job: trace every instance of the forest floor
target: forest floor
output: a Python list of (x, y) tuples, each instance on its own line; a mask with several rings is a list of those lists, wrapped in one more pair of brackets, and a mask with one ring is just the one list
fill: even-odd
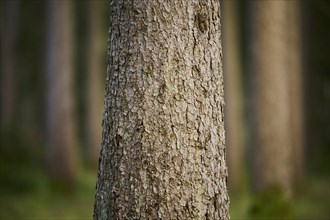
[[(70, 192), (54, 187), (42, 165), (41, 156), (36, 153), (30, 153), (31, 148), (22, 148), (18, 151), (13, 148), (0, 148), (0, 220), (23, 220), (28, 219), (51, 220), (77, 220), (92, 219), (95, 194), (96, 171), (81, 169), (78, 174), (76, 187)], [(313, 220), (330, 219), (330, 179), (329, 175), (321, 175), (313, 177), (310, 175), (305, 178), (306, 180), (294, 194), (295, 195), (290, 202), (283, 199), (276, 190), (270, 191), (263, 195), (256, 195), (251, 192), (246, 179), (242, 181), (243, 187), (235, 194), (230, 194), (230, 211), (232, 219), (252, 220), (257, 219), (263, 220), (274, 219), (296, 219)]]
[[(77, 187), (71, 194), (51, 190), (47, 181), (44, 177), (39, 177), (39, 182), (35, 182), (38, 189), (29, 192), (1, 193), (0, 198), (0, 220), (21, 219), (34, 219), (75, 220), (92, 219), (96, 176), (95, 172), (85, 172), (79, 176)], [(239, 194), (231, 196), (231, 219), (315, 219), (319, 220), (324, 219), (330, 219), (330, 196), (328, 180), (318, 180), (312, 181), (307, 186), (300, 190), (298, 194), (291, 203), (281, 203), (276, 195), (271, 196), (265, 199), (269, 201), (261, 201), (262, 207), (258, 207), (263, 210), (259, 213), (254, 212), (252, 207), (256, 200), (256, 196), (247, 190), (242, 190)], [(288, 206), (290, 210), (288, 215)]]
[(0, 219), (5, 220), (18, 219), (22, 220), (27, 219), (62, 220), (74, 220), (92, 219), (93, 213), (93, 208), (95, 193), (95, 188), (96, 174), (91, 172), (85, 172), (79, 176), (77, 186), (74, 191), (69, 193), (51, 189), (50, 185), (45, 178), (39, 178), (39, 183), (34, 183), (38, 185), (38, 189), (27, 192), (21, 192), (1, 193), (0, 198)]
[(258, 219), (263, 220), (275, 219), (314, 220), (330, 220), (330, 181), (329, 177), (313, 177), (315, 178), (310, 178), (298, 189), (294, 193), (294, 195), (291, 201), (287, 201), (281, 197), (281, 193), (276, 191), (268, 191), (266, 194), (260, 195), (253, 194), (246, 186), (239, 190), (239, 192), (230, 196), (231, 203), (230, 208), (231, 219), (252, 220)]

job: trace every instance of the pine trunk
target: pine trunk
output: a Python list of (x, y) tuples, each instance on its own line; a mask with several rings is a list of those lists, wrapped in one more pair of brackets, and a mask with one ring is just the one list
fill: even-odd
[(288, 63), (289, 67), (288, 72), (290, 83), (290, 104), (290, 127), (292, 143), (292, 148), (293, 174), (295, 184), (300, 185), (304, 178), (304, 143), (303, 132), (304, 126), (303, 115), (303, 111), (302, 78), (302, 51), (301, 28), (300, 19), (301, 21), (300, 8), (300, 3), (297, 1), (291, 1), (287, 3), (288, 5), (288, 21), (290, 25), (288, 29), (288, 33), (289, 35), (287, 51), (288, 51)]
[(110, 32), (106, 84), (105, 112), (103, 122), (103, 137), (96, 192), (94, 219), (229, 219), (229, 199), (226, 186), (227, 170), (225, 159), (224, 114), (223, 80), (221, 59), (220, 2), (215, 0), (201, 1), (186, 0), (174, 1), (142, 1), (123, 0), (111, 2)]
[(290, 119), (288, 74), (287, 61), (288, 57), (287, 38), (288, 25), (287, 18), (287, 1), (255, 1), (253, 4), (253, 23), (254, 27), (253, 34), (253, 60), (255, 79), (253, 88), (254, 90), (255, 124), (255, 138), (254, 167), (254, 175), (255, 185), (257, 190), (263, 190), (269, 187), (280, 187), (288, 196), (291, 191), (291, 170), (292, 172), (291, 159)]
[(75, 138), (75, 116), (73, 110), (73, 61), (72, 20), (71, 1), (48, 1), (48, 10), (47, 45), (46, 80), (47, 98), (46, 102), (47, 124), (47, 167), (50, 175), (60, 183), (70, 187), (74, 181), (76, 160), (75, 155), (76, 145)]
[(256, 83), (254, 87), (255, 91), (256, 139), (255, 160), (254, 158), (256, 186), (258, 190), (262, 190), (272, 186), (280, 187), (286, 194), (290, 194), (291, 190), (291, 147), (289, 119), (290, 120), (288, 78), (286, 48), (287, 33), (286, 1), (255, 1), (254, 4), (253, 19), (254, 29), (254, 63)]
[(1, 81), (1, 125), (5, 127), (12, 125), (14, 119), (14, 115), (16, 94), (16, 83), (17, 77), (16, 66), (17, 59), (15, 55), (15, 47), (17, 43), (17, 36), (19, 16), (19, 0), (12, 0), (10, 1), (5, 1), (1, 2), (2, 10), (1, 20)]

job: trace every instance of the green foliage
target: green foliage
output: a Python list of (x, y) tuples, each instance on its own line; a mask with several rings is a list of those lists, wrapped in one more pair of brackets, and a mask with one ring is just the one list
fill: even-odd
[(267, 190), (259, 194), (255, 194), (250, 191), (249, 188), (244, 188), (241, 192), (230, 195), (231, 202), (230, 207), (230, 214), (232, 219), (238, 219), (269, 220), (274, 219), (278, 220), (283, 219), (292, 219), (296, 220), (307, 219), (330, 219), (330, 197), (329, 178), (322, 178), (318, 177), (316, 178), (311, 178), (302, 185), (300, 190), (295, 192), (293, 197), (290, 202), (284, 197), (282, 191), (275, 187)]
[(93, 206), (95, 195), (95, 189), (96, 173), (83, 170), (78, 174), (77, 183), (75, 189), (69, 192), (62, 187), (58, 187), (54, 181), (50, 179), (43, 165), (42, 157), (43, 153), (37, 151), (42, 147), (34, 146), (18, 132), (15, 130), (1, 130), (0, 165), (0, 219), (92, 219)]
[[(35, 147), (29, 145), (27, 140), (26, 140), (20, 135), (18, 131), (13, 129), (11, 130), (2, 130), (1, 133), (0, 163), (0, 182), (1, 186), (0, 191), (1, 194), (8, 193), (16, 193), (33, 192), (37, 190), (40, 190), (47, 180), (42, 174), (42, 170), (40, 168), (40, 160), (37, 159), (41, 157), (39, 156)], [(39, 180), (38, 182), (35, 182), (35, 178)]]
[(0, 219), (92, 219), (93, 211), (93, 206), (95, 195), (95, 186), (96, 174), (84, 172), (80, 174), (75, 191), (68, 193), (65, 191), (60, 191), (58, 190), (54, 191), (49, 182), (44, 182), (43, 179), (47, 178), (47, 174), (43, 173), (38, 177), (32, 179), (32, 182), (38, 186), (31, 191), (19, 192), (15, 192), (0, 194), (1, 211), (0, 212)]
[(285, 198), (284, 194), (280, 188), (276, 187), (270, 187), (258, 195), (256, 197), (251, 208), (250, 212), (253, 219), (292, 219), (293, 217), (292, 203), (287, 199)]
[(329, 177), (310, 177), (307, 182), (305, 187), (297, 192), (296, 193), (297, 195), (295, 199), (294, 207), (294, 211), (296, 219), (330, 219), (330, 208), (329, 210), (330, 204), (330, 181)]

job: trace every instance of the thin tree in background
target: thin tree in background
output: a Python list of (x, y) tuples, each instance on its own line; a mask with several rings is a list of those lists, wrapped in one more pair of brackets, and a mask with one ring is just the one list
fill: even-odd
[(287, 61), (288, 57), (287, 34), (289, 28), (287, 18), (287, 5), (286, 1), (253, 1), (253, 35), (252, 39), (253, 61), (253, 72), (255, 81), (253, 86), (254, 92), (254, 111), (255, 115), (254, 120), (255, 124), (254, 137), (255, 145), (254, 154), (254, 181), (256, 189), (261, 191), (270, 187), (280, 187), (287, 196), (291, 193), (292, 179), (290, 127), (290, 122), (289, 87)]
[(236, 191), (242, 180), (244, 155), (244, 127), (243, 109), (242, 78), (241, 53), (239, 23), (239, 10), (237, 1), (223, 1), (223, 44), (225, 57), (224, 58), (225, 97), (226, 104), (225, 107), (225, 126), (226, 134), (227, 156), (229, 175), (229, 190)]
[(300, 5), (299, 1), (287, 1), (288, 7), (288, 21), (290, 26), (288, 28), (288, 34), (289, 34), (287, 51), (288, 55), (288, 74), (290, 83), (289, 87), (290, 91), (290, 98), (289, 102), (290, 108), (290, 124), (292, 147), (293, 175), (296, 184), (300, 185), (304, 177), (304, 141), (303, 132), (304, 128), (303, 113), (303, 102), (302, 87), (303, 83), (302, 72), (302, 48), (301, 44), (302, 40), (301, 23), (301, 16)]
[(303, 45), (303, 50), (305, 51), (303, 63), (304, 81), (304, 87), (305, 115), (304, 119), (306, 124), (304, 136), (306, 141), (306, 149), (308, 156), (308, 161), (306, 156), (306, 166), (310, 165), (311, 170), (316, 173), (328, 175), (330, 166), (330, 93), (330, 64), (329, 60), (330, 54), (330, 29), (328, 28), (329, 20), (329, 14), (330, 10), (326, 10), (330, 5), (330, 1), (301, 1), (300, 3), (303, 7), (303, 18), (301, 25), (303, 32), (302, 36), (304, 40)]
[(1, 124), (5, 126), (10, 126), (13, 122), (13, 118), (15, 106), (16, 88), (16, 79), (17, 75), (15, 66), (17, 60), (15, 54), (15, 48), (17, 41), (17, 37), (19, 14), (19, 0), (12, 0), (10, 1), (5, 1), (1, 2), (2, 11), (1, 16), (1, 81)]
[(109, 39), (108, 70), (106, 81), (105, 108), (101, 157), (98, 174), (94, 215), (94, 219), (229, 219), (229, 199), (226, 186), (227, 172), (225, 156), (223, 78), (221, 56), (220, 4), (217, 0), (199, 1), (186, 0), (182, 1), (126, 1), (111, 1), (110, 35)]
[(87, 113), (87, 127), (88, 155), (89, 161), (93, 166), (97, 166), (101, 145), (102, 124), (103, 103), (104, 81), (103, 77), (105, 70), (104, 66), (106, 57), (105, 54), (106, 52), (104, 38), (102, 34), (106, 32), (103, 30), (104, 18), (105, 18), (104, 13), (105, 12), (104, 8), (105, 2), (103, 1), (89, 1), (89, 46), (88, 71), (87, 88), (88, 92)]
[(73, 105), (74, 101), (73, 96), (73, 41), (72, 37), (73, 23), (71, 1), (47, 1), (47, 13), (48, 17), (47, 28), (47, 34), (46, 87), (47, 91), (46, 98), (46, 106), (47, 148), (46, 152), (47, 168), (51, 177), (55, 179), (60, 183), (70, 187), (74, 183), (76, 168), (76, 142), (75, 117), (73, 109)]

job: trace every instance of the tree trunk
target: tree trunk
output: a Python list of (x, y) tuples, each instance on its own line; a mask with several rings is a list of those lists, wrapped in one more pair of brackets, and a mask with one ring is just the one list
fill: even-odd
[(105, 43), (103, 37), (103, 21), (104, 17), (103, 15), (104, 9), (102, 8), (106, 3), (103, 1), (90, 1), (89, 4), (90, 13), (89, 24), (89, 62), (87, 86), (88, 86), (87, 118), (87, 122), (88, 150), (88, 156), (90, 164), (96, 167), (100, 153), (101, 143), (102, 126), (101, 124), (102, 120), (103, 106), (103, 92), (104, 90), (103, 77), (105, 69), (103, 67), (105, 63), (106, 55), (105, 56), (106, 51), (104, 48)]
[(328, 1), (303, 1), (299, 3), (303, 6), (303, 10), (304, 18), (302, 22), (303, 32), (307, 34), (303, 35), (304, 40), (303, 44), (305, 53), (303, 62), (304, 78), (305, 78), (304, 85), (305, 117), (306, 129), (305, 133), (306, 147), (308, 158), (306, 161), (306, 165), (310, 167), (312, 172), (319, 175), (329, 175), (330, 161), (330, 89), (330, 76), (329, 78), (330, 66), (329, 60), (330, 54), (330, 31), (328, 27), (329, 19), (328, 14), (328, 10), (323, 10), (329, 6)]
[(242, 82), (241, 78), (242, 74), (240, 53), (241, 49), (240, 42), (240, 35), (238, 17), (239, 19), (238, 2), (236, 1), (223, 1), (223, 31), (224, 35), (223, 44), (225, 57), (224, 58), (225, 97), (226, 104), (225, 107), (225, 125), (226, 135), (227, 157), (229, 176), (229, 189), (235, 192), (240, 184), (243, 168), (242, 163), (244, 160), (243, 156), (244, 154), (244, 124), (243, 111)]
[(15, 80), (16, 70), (15, 65), (17, 60), (15, 54), (15, 49), (17, 38), (17, 34), (19, 15), (19, 0), (13, 0), (1, 2), (2, 9), (1, 34), (1, 124), (6, 127), (12, 125), (15, 106), (15, 102), (16, 78)]
[(302, 81), (302, 60), (301, 39), (300, 10), (300, 3), (297, 1), (288, 1), (288, 21), (290, 25), (288, 29), (289, 38), (287, 50), (288, 56), (288, 72), (290, 83), (289, 89), (290, 95), (290, 127), (292, 143), (292, 148), (293, 174), (294, 179), (296, 184), (301, 184), (304, 176), (304, 147), (303, 134), (304, 124), (303, 120)]
[(73, 30), (72, 20), (71, 1), (48, 1), (48, 10), (47, 51), (46, 73), (47, 73), (46, 81), (47, 97), (46, 103), (47, 112), (47, 167), (51, 176), (59, 182), (69, 186), (73, 184), (74, 180), (76, 160), (75, 155), (76, 146), (75, 125), (75, 116), (73, 110), (73, 53), (72, 28)]
[(255, 1), (253, 4), (253, 23), (254, 27), (252, 40), (253, 42), (252, 46), (254, 51), (253, 57), (255, 80), (253, 88), (254, 89), (255, 113), (255, 131), (254, 174), (255, 185), (258, 190), (262, 190), (272, 186), (280, 187), (289, 196), (291, 189), (291, 159), (290, 120), (288, 76), (287, 59), (288, 59), (287, 36), (288, 27), (287, 23), (287, 5), (286, 1)]
[(163, 2), (142, 0), (137, 3), (130, 0), (111, 1), (111, 10), (108, 67), (106, 82), (105, 112), (103, 122), (103, 137), (96, 192), (94, 219), (229, 219), (229, 199), (226, 186), (227, 172), (225, 157), (223, 77), (221, 60), (220, 5), (216, 0), (200, 1), (185, 0)]

